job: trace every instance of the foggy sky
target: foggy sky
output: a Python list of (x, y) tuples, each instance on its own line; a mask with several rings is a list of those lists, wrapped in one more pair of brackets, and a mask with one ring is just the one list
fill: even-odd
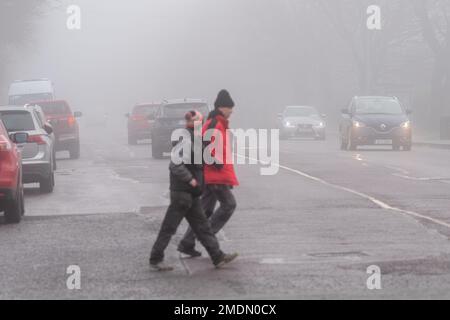
[[(230, 91), (237, 105), (234, 121), (242, 125), (260, 126), (271, 124), (277, 113), (287, 105), (315, 104), (324, 112), (337, 113), (354, 92), (356, 77), (350, 51), (327, 23), (317, 23), (323, 16), (309, 7), (308, 1), (270, 0), (135, 0), (131, 1), (115, 0), (60, 0), (54, 8), (41, 9), (44, 13), (36, 17), (35, 29), (26, 48), (16, 54), (10, 67), (10, 80), (47, 77), (55, 83), (57, 97), (69, 100), (76, 109), (89, 113), (108, 111), (119, 114), (126, 112), (137, 102), (156, 101), (165, 98), (206, 98), (211, 104), (220, 89), (225, 88)], [(71, 4), (78, 4), (82, 11), (82, 31), (69, 31), (66, 27), (66, 7)]]

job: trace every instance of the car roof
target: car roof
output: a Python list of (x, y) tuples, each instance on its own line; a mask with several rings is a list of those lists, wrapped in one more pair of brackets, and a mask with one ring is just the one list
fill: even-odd
[(202, 103), (207, 104), (206, 100), (202, 99), (195, 99), (185, 98), (183, 99), (176, 99), (166, 100), (162, 103), (165, 105), (174, 104), (180, 104), (187, 103), (185, 104), (192, 103)]
[(29, 112), (29, 110), (24, 107), (26, 106), (0, 106), (0, 111), (24, 111)]
[(394, 100), (398, 100), (398, 98), (393, 96), (355, 96), (354, 99), (377, 99)]
[(159, 103), (152, 102), (148, 103), (138, 103), (134, 106), (137, 107), (153, 106), (159, 106), (163, 103), (159, 102)]
[(65, 100), (40, 100), (36, 101), (33, 101), (28, 104), (34, 105), (32, 104), (36, 104), (53, 103), (66, 103), (67, 105), (67, 101)]
[(37, 78), (35, 79), (30, 79), (16, 80), (12, 81), (16, 83), (21, 82), (27, 82), (42, 81), (51, 81), (47, 78)]
[(316, 107), (312, 106), (287, 106), (286, 109), (292, 108), (290, 109), (298, 108), (296, 109), (305, 108), (309, 108), (316, 109)]

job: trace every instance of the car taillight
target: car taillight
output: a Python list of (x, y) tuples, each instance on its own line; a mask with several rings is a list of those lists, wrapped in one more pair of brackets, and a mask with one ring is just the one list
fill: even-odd
[(70, 116), (67, 118), (67, 122), (70, 127), (71, 127), (75, 124), (75, 120), (76, 121), (74, 116)]
[(12, 146), (12, 145), (8, 138), (3, 135), (0, 135), (0, 152), (7, 151), (11, 150)]
[(39, 145), (47, 144), (46, 143), (46, 141), (44, 139), (42, 135), (29, 135), (28, 138), (27, 143), (35, 143)]
[(146, 117), (143, 115), (133, 115), (131, 118), (132, 121), (141, 121), (146, 120)]

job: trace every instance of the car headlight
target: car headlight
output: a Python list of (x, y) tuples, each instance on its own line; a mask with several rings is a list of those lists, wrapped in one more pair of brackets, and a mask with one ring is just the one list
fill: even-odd
[(365, 124), (361, 122), (357, 121), (354, 120), (353, 123), (353, 127), (358, 128), (366, 127), (365, 126)]
[(285, 127), (294, 127), (294, 126), (291, 122), (287, 121), (285, 121), (284, 124)]
[(404, 129), (409, 129), (411, 126), (411, 122), (409, 121), (407, 121), (403, 123), (402, 122), (401, 127)]
[(314, 127), (319, 128), (324, 128), (325, 127), (325, 123), (323, 122), (318, 122), (320, 123), (316, 123), (314, 126)]

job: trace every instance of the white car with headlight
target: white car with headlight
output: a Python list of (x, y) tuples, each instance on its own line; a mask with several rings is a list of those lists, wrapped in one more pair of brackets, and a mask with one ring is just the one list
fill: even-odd
[(289, 106), (285, 108), (284, 112), (278, 115), (279, 122), (278, 126), (280, 130), (280, 136), (282, 139), (286, 139), (290, 137), (309, 137), (318, 140), (326, 140), (326, 123), (324, 119), (326, 117), (324, 114), (320, 114), (316, 108), (311, 106)]

